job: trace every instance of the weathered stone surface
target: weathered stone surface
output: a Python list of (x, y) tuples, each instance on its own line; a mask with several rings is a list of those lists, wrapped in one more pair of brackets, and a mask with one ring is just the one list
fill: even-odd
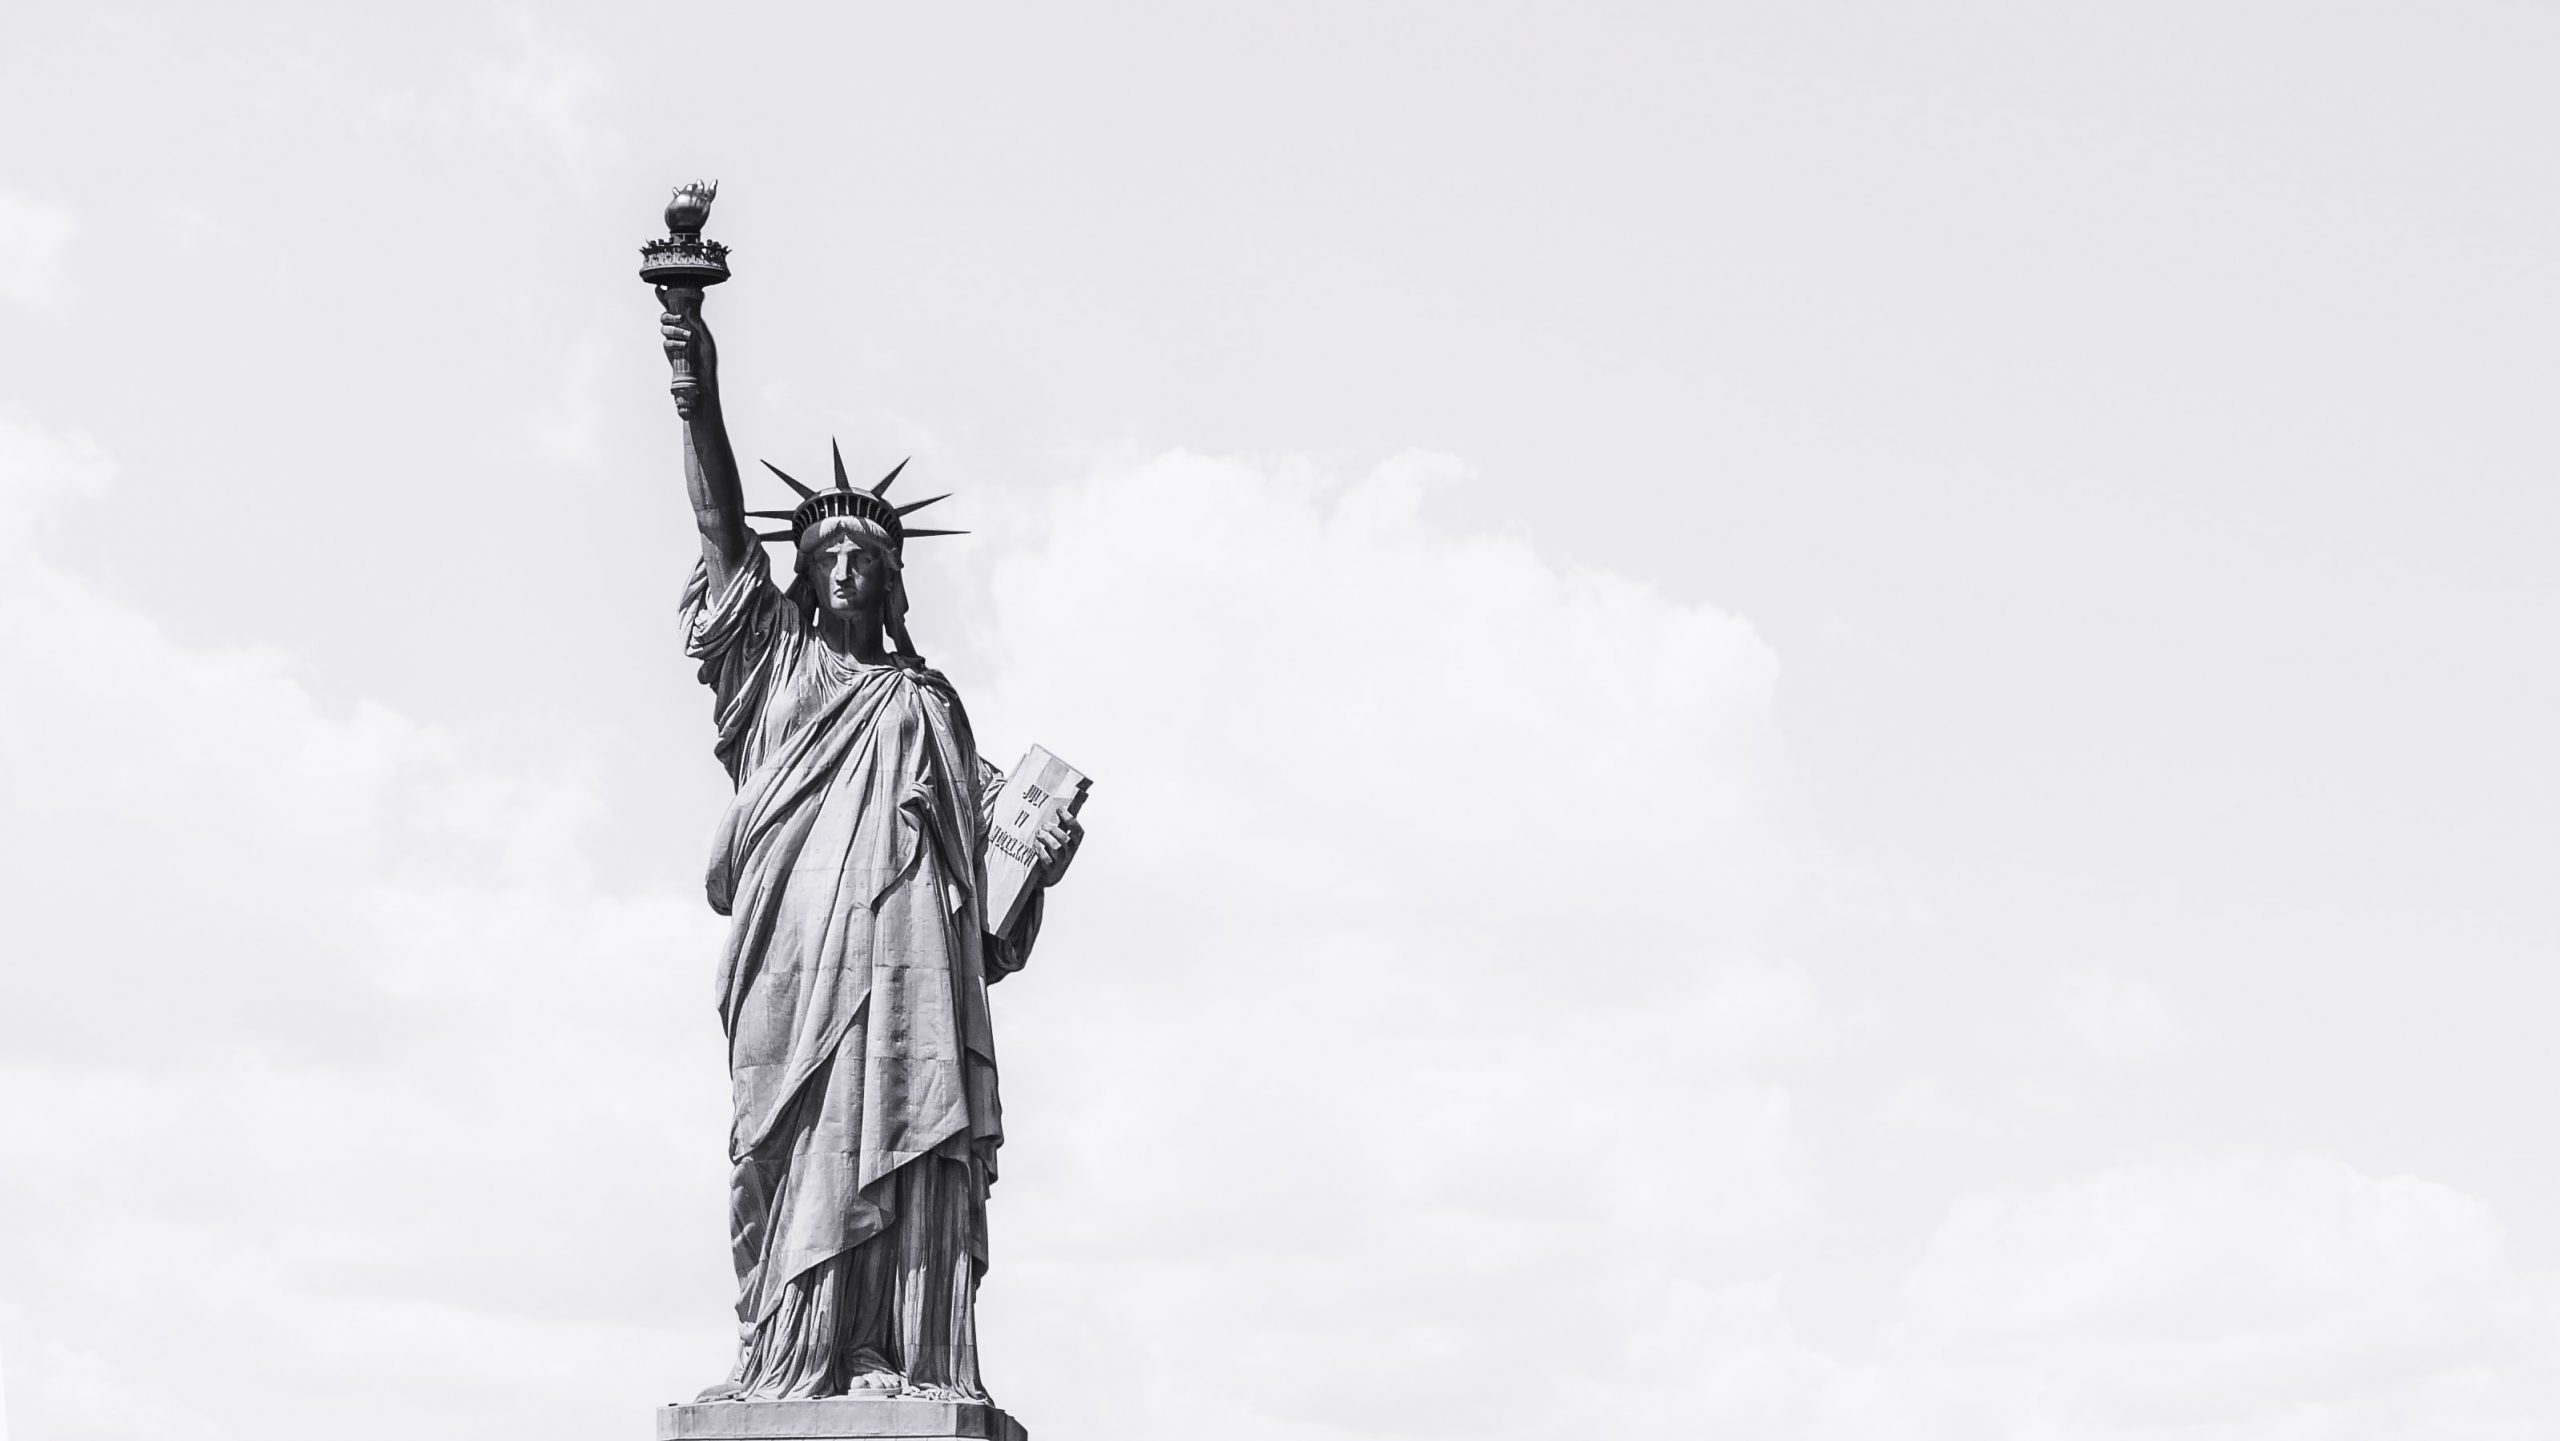
[(998, 1407), (975, 1403), (848, 1396), (791, 1401), (736, 1401), (668, 1405), (659, 1409), (656, 1434), (660, 1441), (834, 1441), (900, 1441), (904, 1438), (981, 1438), (985, 1441), (1027, 1441), (1027, 1431)]

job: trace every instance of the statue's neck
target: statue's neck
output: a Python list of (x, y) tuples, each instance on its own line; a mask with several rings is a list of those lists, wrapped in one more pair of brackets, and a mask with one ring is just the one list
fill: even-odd
[(822, 605), (817, 608), (817, 629), (820, 640), (837, 654), (863, 664), (874, 665), (887, 663), (889, 656), (883, 638), (881, 618), (875, 609), (859, 610), (849, 617), (840, 615)]

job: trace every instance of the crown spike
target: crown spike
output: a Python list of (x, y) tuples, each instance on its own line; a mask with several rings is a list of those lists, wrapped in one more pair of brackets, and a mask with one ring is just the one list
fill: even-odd
[(893, 514), (902, 517), (948, 497), (946, 493), (894, 508)]
[(879, 483), (872, 487), (871, 494), (882, 497), (912, 458), (902, 459)]
[(791, 510), (751, 510), (743, 513), (749, 518), (780, 519), (787, 520), (793, 518), (797, 513), (796, 509)]
[(766, 468), (782, 480), (804, 499), (812, 497), (817, 493), (768, 461), (762, 461)]
[(901, 531), (902, 538), (911, 538), (956, 535), (964, 535), (972, 532), (964, 530), (906, 528)]
[(789, 542), (795, 539), (794, 533), (788, 529), (782, 531), (757, 533), (756, 537), (759, 541), (774, 542)]
[(852, 488), (841, 455), (840, 446), (831, 439), (831, 445), (836, 490), (849, 492)]

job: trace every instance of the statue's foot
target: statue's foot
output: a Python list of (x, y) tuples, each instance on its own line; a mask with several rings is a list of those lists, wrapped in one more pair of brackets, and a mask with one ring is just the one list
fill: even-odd
[(743, 1393), (743, 1385), (735, 1379), (730, 1379), (706, 1388), (695, 1396), (693, 1404), (733, 1401), (740, 1399)]
[(846, 1395), (894, 1395), (905, 1389), (906, 1379), (893, 1370), (880, 1369), (857, 1373), (847, 1382)]

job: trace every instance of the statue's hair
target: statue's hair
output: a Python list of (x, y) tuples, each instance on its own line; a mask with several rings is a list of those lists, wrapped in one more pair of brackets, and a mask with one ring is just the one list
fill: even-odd
[(901, 562), (899, 536), (877, 521), (856, 515), (835, 515), (817, 519), (794, 536), (793, 546), (803, 560), (826, 543), (839, 537), (850, 537), (866, 548), (885, 555), (895, 564)]

